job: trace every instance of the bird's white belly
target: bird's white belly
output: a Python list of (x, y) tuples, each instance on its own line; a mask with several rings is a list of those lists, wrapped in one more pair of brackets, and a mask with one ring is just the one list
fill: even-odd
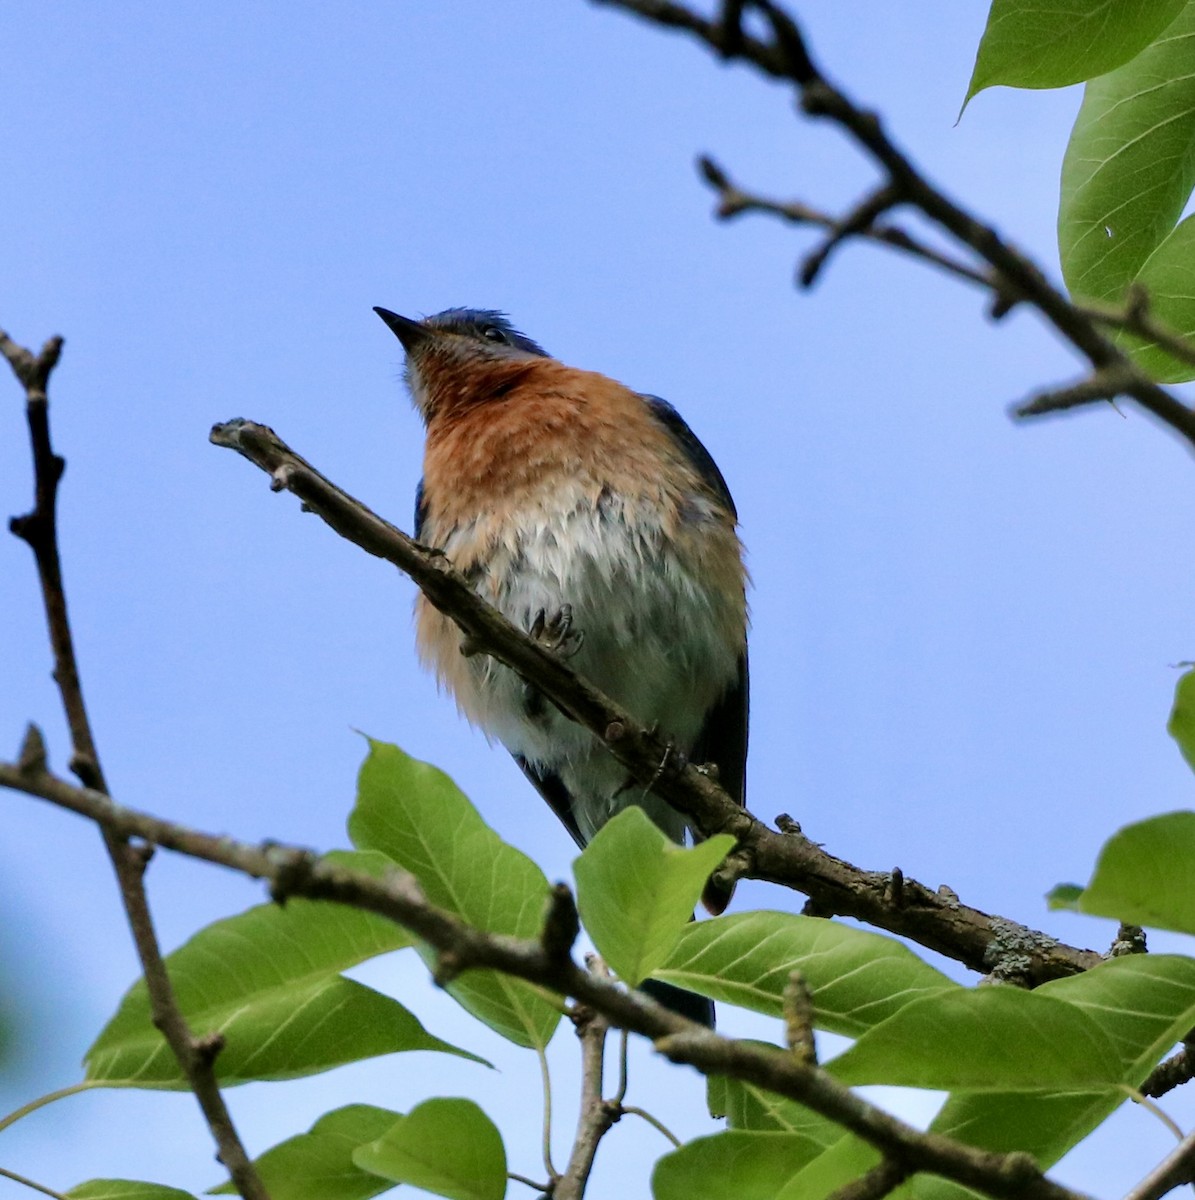
[[(503, 523), (505, 529), (518, 529), (518, 537), (492, 545), (475, 586), (516, 625), (529, 630), (541, 610), (550, 618), (566, 604), (571, 606), (573, 627), (584, 637), (570, 663), (578, 672), (687, 754), (701, 730), (706, 712), (735, 677), (741, 647), (726, 635), (735, 622), (722, 605), (729, 603), (703, 584), (697, 563), (687, 564), (656, 523), (627, 520), (624, 505), (578, 505), (535, 510)], [(664, 829), (680, 841), (685, 825), (679, 814), (633, 785), (626, 789), (627, 773), (589, 733), (530, 691), (514, 673), (486, 656), (470, 662), (471, 697), (458, 697), (476, 722), (518, 756), (560, 775), (575, 800), (574, 813), (587, 840), (616, 810), (632, 802), (641, 803)], [(444, 548), (452, 559), (455, 537), (449, 536)]]

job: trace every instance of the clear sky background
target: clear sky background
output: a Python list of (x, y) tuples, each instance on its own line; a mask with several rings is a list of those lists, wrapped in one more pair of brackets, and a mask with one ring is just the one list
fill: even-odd
[[(335, 481), (408, 529), (422, 429), (400, 386), (401, 347), (369, 310), (376, 303), (417, 317), (456, 304), (504, 308), (554, 355), (674, 401), (717, 459), (737, 499), (753, 577), (751, 809), (765, 819), (787, 811), (837, 856), (954, 888), (967, 902), (1104, 950), (1111, 925), (1047, 912), (1042, 895), (1058, 881), (1085, 881), (1100, 845), (1121, 823), (1191, 804), (1193, 780), (1164, 731), (1178, 661), (1192, 657), (1192, 457), (1131, 407), (1018, 428), (1005, 414), (1011, 400), (1078, 372), (1077, 360), (1028, 312), (990, 325), (981, 297), (919, 265), (858, 244), (841, 251), (812, 295), (792, 289), (793, 261), (812, 238), (758, 218), (717, 225), (692, 160), (709, 150), (746, 184), (841, 211), (875, 176), (835, 131), (797, 119), (784, 90), (671, 36), (580, 1), (306, 4), (12, 2), (6, 7), (0, 325), (29, 346), (60, 332), (68, 341), (53, 387), (53, 434), (69, 462), (60, 508), (66, 573), (84, 680), (107, 773), (118, 799), (210, 830), (324, 847), (341, 846), (365, 730), (447, 768), (502, 835), (566, 878), (574, 847), (501, 750), (467, 727), (414, 661), (409, 581), (338, 539), (242, 459), (207, 444), (211, 423), (238, 415), (266, 422)], [(1054, 231), (1059, 163), (1080, 93), (983, 93), (955, 125), (987, 7), (984, 3), (809, 0), (796, 8), (825, 69), (878, 110), (926, 170), (1056, 272)], [(92, 827), (25, 797), (4, 795), (0, 835), (2, 971), (28, 1011), (20, 1061), (0, 1082), (0, 1109), (79, 1079), (81, 1055), (136, 974), (110, 871)], [(433, 1030), (493, 1059), (501, 1072), (429, 1055), (400, 1056), (301, 1082), (236, 1089), (230, 1103), (253, 1152), (302, 1129), (332, 1105), (363, 1099), (405, 1110), (429, 1094), (473, 1095), (501, 1124), (515, 1170), (538, 1176), (538, 1081), (534, 1060), (459, 1015), (408, 956), (366, 974), (410, 1003)], [(62, 1189), (93, 1176), (142, 1177), (200, 1190), (222, 1178), (191, 1097), (124, 1092), (71, 1097), (0, 1135), (0, 1163)], [(68, 752), (28, 549), (0, 539), (0, 754), (15, 755), (26, 720), (39, 721), (60, 770)], [(151, 896), (166, 946), (262, 897), (248, 882), (161, 854), (151, 868)], [(1172, 1144), (1157, 1119), (1130, 1105), (1111, 1136), (1072, 1155), (1058, 1177), (1109, 1196)], [(646, 1196), (649, 1164), (667, 1147), (652, 1129), (625, 1120), (602, 1147), (593, 1197)], [(699, 1091), (639, 1052), (631, 1093), (686, 1136), (713, 1131)], [(0, 512), (29, 507), (28, 457), (20, 390), (0, 378)], [(560, 1155), (572, 1134), (576, 1050), (565, 1031), (554, 1045)], [(799, 908), (798, 895), (747, 885), (735, 905)], [(724, 1029), (776, 1038), (772, 1023), (723, 1014)], [(927, 1120), (931, 1098), (900, 1095), (899, 1111)], [(1193, 1105), (1169, 1099), (1167, 1108), (1189, 1125)]]

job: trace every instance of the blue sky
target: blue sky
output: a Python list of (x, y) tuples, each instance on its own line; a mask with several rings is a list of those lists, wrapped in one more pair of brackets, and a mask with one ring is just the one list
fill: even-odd
[[(407, 527), (421, 452), (421, 427), (400, 386), (401, 351), (370, 306), (417, 315), (458, 304), (504, 308), (555, 356), (671, 399), (717, 458), (737, 501), (753, 574), (751, 809), (766, 820), (786, 811), (838, 856), (952, 887), (969, 903), (1104, 949), (1106, 924), (1047, 913), (1042, 895), (1059, 880), (1085, 880), (1102, 840), (1130, 819), (1191, 804), (1192, 778), (1163, 730), (1178, 661), (1190, 658), (1192, 460), (1176, 441), (1130, 408), (1014, 427), (1006, 405), (1080, 367), (1030, 313), (989, 324), (982, 298), (920, 266), (860, 245), (843, 249), (811, 295), (792, 289), (793, 264), (810, 237), (755, 218), (717, 225), (692, 160), (709, 151), (746, 185), (840, 210), (874, 179), (871, 168), (833, 130), (797, 119), (784, 91), (689, 44), (578, 0), (415, 5), (36, 4), (15, 0), (6, 11), (4, 241), (0, 325), (26, 345), (59, 331), (68, 341), (52, 394), (55, 440), (70, 462), (60, 503), (66, 572), (86, 689), (108, 775), (119, 799), (209, 829), (325, 847), (341, 845), (365, 729), (449, 770), (499, 832), (565, 878), (574, 848), (504, 754), (462, 723), (413, 658), (410, 583), (337, 539), (242, 460), (207, 443), (211, 423), (238, 415), (265, 422), (353, 494)], [(983, 93), (955, 125), (986, 7), (935, 0), (916, 7), (812, 0), (797, 9), (825, 69), (880, 112), (927, 171), (1053, 270), (1057, 170), (1079, 93)], [(0, 858), (4, 965), (30, 1010), (22, 1068), (0, 1082), (0, 1108), (78, 1079), (78, 1059), (135, 974), (135, 962), (97, 836), (82, 821), (7, 795)], [(535, 1064), (468, 1023), (430, 990), (413, 961), (367, 976), (400, 992), (435, 1030), (494, 1059), (502, 1073), (410, 1055), (293, 1084), (238, 1089), (230, 1102), (254, 1151), (301, 1129), (331, 1105), (361, 1099), (405, 1109), (432, 1092), (475, 1095), (502, 1124), (515, 1169), (538, 1174)], [(3, 1134), (0, 1163), (62, 1189), (95, 1175), (141, 1176), (200, 1190), (220, 1177), (191, 1099), (130, 1093), (73, 1097)], [(68, 754), (27, 550), (0, 541), (0, 737), (13, 755), (27, 719), (43, 724), (58, 768)], [(150, 891), (165, 944), (261, 898), (248, 883), (160, 855)], [(1162, 1124), (1136, 1108), (1118, 1117), (1118, 1137), (1079, 1150), (1059, 1173), (1078, 1185), (1114, 1191), (1169, 1148)], [(593, 1196), (644, 1194), (659, 1135), (624, 1121), (602, 1151)], [(633, 1096), (688, 1136), (714, 1127), (645, 1052), (636, 1058)], [(9, 385), (0, 448), (0, 508), (14, 514), (30, 503), (20, 393)], [(563, 1035), (554, 1048), (561, 1156), (571, 1128), (574, 1048)], [(737, 905), (799, 908), (796, 895), (745, 886)], [(775, 1037), (767, 1022), (723, 1017), (726, 1029)], [(928, 1115), (925, 1098), (902, 1098), (902, 1112)]]

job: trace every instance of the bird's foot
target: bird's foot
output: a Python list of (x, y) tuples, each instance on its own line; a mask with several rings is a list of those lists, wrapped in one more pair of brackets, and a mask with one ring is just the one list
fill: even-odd
[[(549, 617), (545, 609), (539, 609), (528, 629), (528, 635), (545, 649), (565, 661), (576, 655), (584, 642), (584, 632), (573, 628), (573, 612), (571, 604), (564, 604)], [(542, 693), (530, 683), (523, 683), (523, 706), (526, 717), (536, 721), (542, 721), (548, 713), (547, 703)]]
[[(688, 756), (670, 739), (665, 745), (664, 752), (649, 781), (644, 785), (635, 776), (629, 776), (614, 794), (618, 796), (633, 789), (640, 789), (647, 793), (664, 778), (674, 778), (680, 774), (689, 763)], [(655, 736), (658, 727), (653, 725), (648, 731), (649, 735)]]
[(546, 649), (565, 660), (572, 658), (580, 649), (584, 640), (584, 630), (573, 629), (573, 613), (572, 606), (566, 603), (550, 616), (544, 608), (538, 611), (528, 631), (530, 636)]

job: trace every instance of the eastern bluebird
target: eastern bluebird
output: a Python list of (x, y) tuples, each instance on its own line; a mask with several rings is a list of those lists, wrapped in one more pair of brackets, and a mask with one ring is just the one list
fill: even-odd
[[(743, 803), (748, 707), (746, 577), (734, 503), (718, 466), (675, 409), (661, 398), (640, 394), (603, 375), (566, 366), (518, 331), (497, 311), (456, 308), (418, 322), (375, 308), (406, 350), (405, 382), (426, 426), (424, 473), (416, 498), (415, 537), (446, 554), (483, 596), (515, 623), (572, 658), (575, 669), (696, 763), (715, 763), (722, 787)], [(468, 718), (502, 743), (581, 847), (618, 810), (637, 803), (671, 839), (683, 843), (687, 823), (680, 814), (633, 780), (595, 737), (568, 719), (506, 667), (486, 655), (465, 656), (458, 627), (420, 596), (416, 604), (418, 650)], [(656, 997), (699, 1019), (709, 1018), (708, 1002), (675, 990), (655, 988)], [(711, 881), (702, 898), (710, 912), (723, 912), (731, 892)]]

